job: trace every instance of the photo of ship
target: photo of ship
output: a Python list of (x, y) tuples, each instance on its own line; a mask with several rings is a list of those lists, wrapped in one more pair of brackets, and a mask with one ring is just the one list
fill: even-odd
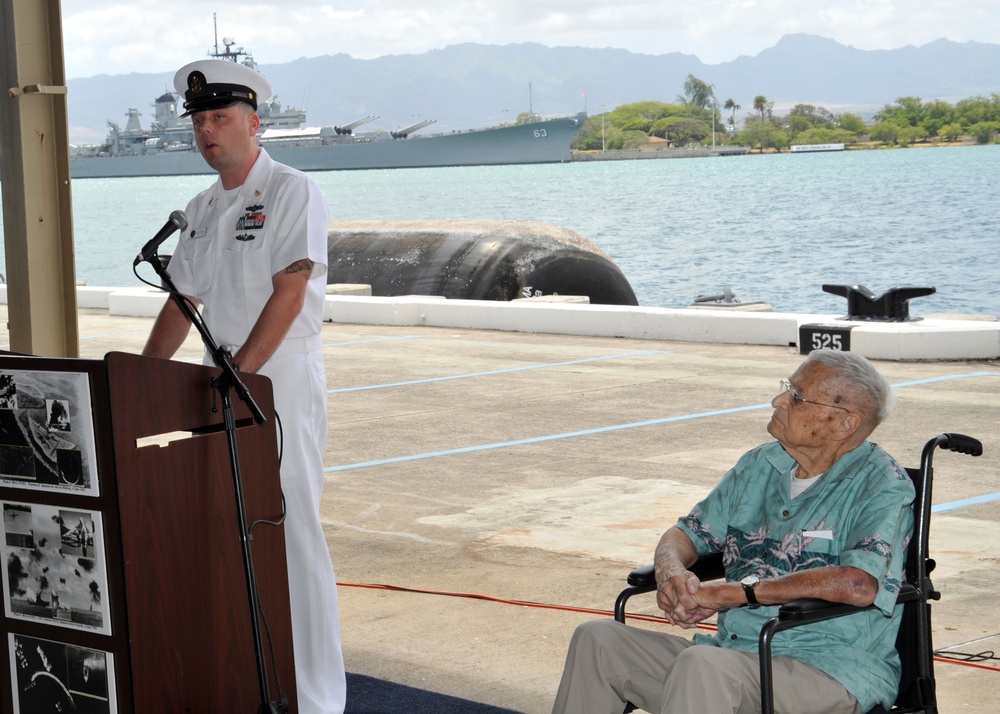
[[(419, 136), (414, 134), (436, 122), (428, 119), (393, 131), (356, 131), (380, 117), (372, 114), (340, 126), (306, 127), (306, 110), (283, 107), (277, 95), (257, 108), (262, 121), (258, 142), (277, 161), (304, 171), (321, 171), (552, 163), (569, 162), (571, 141), (587, 117), (586, 113), (554, 118), (543, 118), (530, 111), (519, 118), (518, 122), (489, 128)], [(130, 107), (125, 128), (109, 120), (109, 132), (104, 143), (72, 146), (69, 154), (72, 178), (99, 178), (212, 174), (196, 147), (190, 118), (179, 118), (179, 96), (169, 91), (154, 99), (154, 116), (149, 129), (142, 128), (139, 110)], [(212, 57), (257, 68), (251, 53), (224, 37), (222, 48), (208, 54)]]

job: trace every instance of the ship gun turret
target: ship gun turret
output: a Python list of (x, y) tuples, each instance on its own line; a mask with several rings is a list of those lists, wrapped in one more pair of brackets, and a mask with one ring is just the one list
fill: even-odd
[(419, 122), (400, 130), (389, 132), (393, 139), (404, 139), (414, 132), (436, 122), (434, 119), (420, 121)]
[(359, 119), (343, 126), (335, 126), (334, 129), (338, 135), (351, 135), (354, 129), (362, 125), (378, 119), (379, 115), (369, 115), (369, 116)]

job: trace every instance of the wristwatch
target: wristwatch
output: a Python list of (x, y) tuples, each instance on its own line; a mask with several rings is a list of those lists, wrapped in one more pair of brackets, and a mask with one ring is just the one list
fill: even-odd
[(750, 608), (752, 609), (760, 606), (755, 593), (755, 589), (760, 581), (759, 577), (755, 575), (750, 575), (745, 577), (740, 581), (742, 586)]

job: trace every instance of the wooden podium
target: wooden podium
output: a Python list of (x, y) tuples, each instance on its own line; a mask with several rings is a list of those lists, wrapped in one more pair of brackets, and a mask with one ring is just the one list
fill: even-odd
[[(0, 355), (0, 489), (4, 518), (4, 662), (0, 710), (17, 714), (36, 714), (51, 701), (69, 697), (78, 712), (172, 714), (179, 712), (260, 712), (262, 701), (233, 476), (220, 396), (210, 384), (218, 369), (112, 352), (102, 361)], [(279, 525), (282, 509), (271, 381), (257, 375), (240, 375), (268, 421), (256, 426), (245, 406), (233, 395), (239, 463), (259, 601), (267, 622), (261, 628), (270, 699), (287, 696), (291, 712), (297, 711), (283, 528)]]

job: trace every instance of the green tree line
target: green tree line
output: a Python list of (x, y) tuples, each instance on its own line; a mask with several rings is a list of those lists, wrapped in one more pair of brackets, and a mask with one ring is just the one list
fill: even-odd
[(622, 105), (609, 112), (591, 117), (574, 139), (574, 148), (582, 151), (632, 149), (647, 144), (652, 136), (664, 139), (673, 147), (703, 146), (710, 143), (742, 145), (761, 150), (781, 150), (793, 144), (857, 143), (864, 138), (887, 145), (905, 146), (929, 140), (952, 142), (963, 136), (973, 136), (978, 143), (994, 142), (1000, 130), (1000, 92), (960, 100), (953, 105), (943, 100), (924, 101), (916, 97), (901, 97), (876, 112), (870, 127), (859, 115), (847, 112), (836, 114), (822, 107), (806, 104), (795, 105), (786, 115), (775, 114), (773, 100), (758, 94), (741, 122), (736, 115), (743, 107), (730, 98), (720, 102), (714, 93), (714, 87), (690, 74), (683, 85), (684, 93), (673, 102), (646, 101)]

